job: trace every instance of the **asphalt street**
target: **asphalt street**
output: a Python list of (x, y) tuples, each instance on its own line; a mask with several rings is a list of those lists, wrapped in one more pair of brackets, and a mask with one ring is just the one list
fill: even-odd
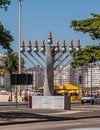
[(73, 129), (78, 130), (83, 130), (84, 127), (84, 130), (100, 130), (100, 120), (99, 122), (98, 118), (89, 118), (91, 119), (87, 119), (73, 120), (68, 120), (56, 121), (42, 122), (32, 123), (18, 124), (6, 125), (0, 126), (0, 130), (75, 130)]
[[(16, 107), (15, 105), (11, 105), (11, 104), (7, 106), (8, 105), (2, 106), (4, 105), (0, 105), (0, 125), (5, 125), (18, 124), (29, 123), (40, 122), (55, 121), (72, 120), (82, 119), (91, 118), (100, 118), (100, 105), (92, 105), (88, 104), (82, 105), (79, 103), (73, 103), (71, 106), (71, 110), (57, 110), (59, 109), (55, 110), (51, 109), (50, 110), (46, 109), (34, 109), (34, 110), (26, 108), (26, 105), (28, 104), (19, 104), (17, 108)], [(21, 105), (25, 107), (20, 107)]]

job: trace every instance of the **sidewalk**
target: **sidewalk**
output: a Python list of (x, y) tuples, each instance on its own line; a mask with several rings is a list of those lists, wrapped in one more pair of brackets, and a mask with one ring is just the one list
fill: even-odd
[(70, 120), (80, 119), (87, 118), (100, 118), (100, 111), (85, 111), (69, 110), (39, 110), (23, 109), (16, 109), (18, 110), (13, 110), (1, 111), (0, 114), (0, 125), (6, 125), (17, 124), (30, 123), (39, 122), (54, 121)]

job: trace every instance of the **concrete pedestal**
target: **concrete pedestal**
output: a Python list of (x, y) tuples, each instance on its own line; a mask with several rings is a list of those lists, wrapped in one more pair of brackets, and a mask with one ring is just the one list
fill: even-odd
[(29, 108), (34, 109), (61, 109), (70, 110), (71, 108), (70, 97), (68, 96), (30, 96), (29, 101)]

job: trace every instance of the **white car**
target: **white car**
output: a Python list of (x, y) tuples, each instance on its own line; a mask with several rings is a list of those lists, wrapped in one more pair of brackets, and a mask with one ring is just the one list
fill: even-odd
[(94, 97), (96, 97), (92, 94), (89, 94), (87, 95), (83, 97), (82, 96), (81, 103), (81, 104), (88, 103), (94, 104)]

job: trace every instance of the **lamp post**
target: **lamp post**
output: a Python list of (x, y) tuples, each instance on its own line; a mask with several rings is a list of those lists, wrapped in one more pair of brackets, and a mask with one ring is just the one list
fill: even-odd
[(91, 102), (90, 100), (91, 106), (93, 104), (92, 97), (92, 60), (90, 64), (91, 68)]
[(93, 73), (92, 70), (92, 66), (95, 61), (95, 56), (93, 55), (92, 54), (90, 62), (91, 74), (91, 89), (90, 87), (91, 95), (91, 99), (90, 104), (93, 105), (94, 101), (93, 103), (92, 96), (92, 77)]
[[(18, 63), (19, 67), (19, 74), (21, 74), (21, 55), (20, 48), (22, 39), (22, 35), (21, 37), (22, 33), (21, 30), (22, 32), (21, 27), (21, 23), (22, 19), (21, 21), (22, 15), (22, 0), (17, 1), (19, 2), (19, 65)], [(21, 86), (19, 84), (19, 92), (21, 96)]]
[(21, 72), (21, 55), (20, 48), (22, 39), (21, 34), (21, 23), (22, 11), (22, 0), (17, 1), (19, 2), (19, 75)]

